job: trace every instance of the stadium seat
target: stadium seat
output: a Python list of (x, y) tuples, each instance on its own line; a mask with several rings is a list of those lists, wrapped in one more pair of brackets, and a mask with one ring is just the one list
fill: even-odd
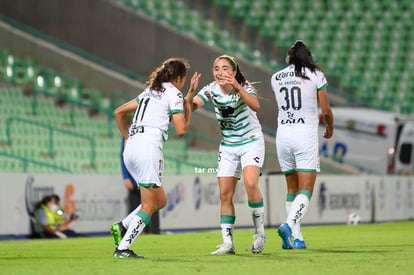
[[(374, 0), (366, 2), (362, 1), (343, 1), (339, 0), (327, 1), (318, 0), (310, 1), (301, 0), (290, 2), (279, 0), (253, 1), (241, 0), (213, 0), (213, 4), (224, 9), (251, 29), (255, 29), (276, 47), (286, 49), (297, 39), (303, 39), (311, 48), (315, 58), (325, 69), (328, 78), (338, 77), (340, 85), (349, 92), (349, 96), (372, 107), (408, 113), (413, 112), (414, 101), (412, 94), (414, 78), (410, 74), (414, 69), (414, 57), (411, 51), (414, 45), (414, 36), (411, 30), (414, 20), (412, 14), (413, 4), (409, 1)], [(99, 90), (84, 89), (78, 81), (53, 70), (36, 66), (35, 62), (25, 59), (19, 59), (6, 49), (0, 52), (0, 68), (1, 76), (14, 85), (22, 85), (28, 81), (34, 81), (35, 87), (50, 98), (38, 97), (39, 112), (35, 115), (31, 114), (32, 99), (24, 96), (22, 91), (16, 93), (5, 88), (0, 90), (2, 114), (0, 121), (4, 122), (10, 116), (22, 115), (37, 121), (46, 123), (55, 128), (62, 128), (74, 121), (68, 128), (80, 134), (92, 137), (96, 142), (97, 171), (118, 172), (118, 160), (108, 160), (112, 154), (116, 155), (119, 148), (119, 140), (107, 138), (110, 131), (117, 133), (116, 125), (101, 118), (91, 118), (82, 104), (65, 106), (63, 110), (55, 106), (56, 96), (63, 96), (68, 102), (89, 104), (104, 113), (115, 106), (112, 99), (104, 98)], [(233, 32), (220, 30), (216, 21), (203, 19), (199, 13), (193, 10), (187, 5), (188, 1), (176, 1), (112, 0), (118, 3), (123, 3), (135, 11), (144, 13), (161, 22), (166, 23), (199, 38), (207, 43), (222, 47), (224, 51), (232, 52), (250, 61), (273, 69), (278, 65), (263, 58), (263, 53), (250, 48), (246, 41), (235, 41)], [(177, 141), (172, 138), (165, 145), (166, 156), (190, 162), (209, 163), (213, 158), (200, 152), (188, 153), (185, 141)], [(86, 161), (90, 156), (73, 150), (73, 154), (62, 155), (59, 161), (72, 169), (90, 171), (87, 167), (79, 164), (79, 160)], [(48, 135), (30, 127), (21, 130), (15, 123), (11, 128), (12, 135)], [(87, 151), (88, 145), (72, 141), (58, 136), (53, 143), (81, 148)], [(9, 150), (26, 156), (35, 158), (39, 151), (29, 149), (21, 150), (14, 147)], [(33, 144), (47, 144), (47, 141), (37, 142)], [(41, 148), (42, 152), (48, 150), (46, 145)], [(106, 143), (101, 140), (111, 140)]]
[(233, 2), (233, 3), (230, 7), (230, 14), (233, 16), (243, 18), (241, 17), (246, 17), (249, 13), (248, 14), (249, 8), (250, 0), (237, 0)]
[[(220, 47), (225, 51), (230, 52), (234, 52), (237, 54), (243, 54), (242, 57), (259, 64), (268, 66), (269, 68), (273, 68), (275, 61), (271, 62), (260, 55), (254, 54), (251, 49), (247, 52), (238, 48), (238, 45), (244, 41), (236, 41), (233, 35), (228, 35), (228, 31), (219, 30), (218, 26), (211, 20), (203, 19), (199, 13), (191, 9), (182, 1), (174, 1), (170, 0), (162, 1), (154, 1), (126, 0), (121, 2), (135, 11), (145, 13), (161, 23), (166, 23), (180, 30), (198, 38), (210, 45), (214, 45)], [(233, 1), (230, 6), (230, 2), (216, 2), (220, 7), (229, 6), (229, 13), (236, 16), (248, 15), (251, 5), (256, 5), (256, 10), (258, 14), (265, 14), (265, 12), (257, 10), (260, 7), (264, 7), (267, 5), (259, 3), (257, 4), (250, 4), (255, 2), (244, 0)]]
[(214, 4), (219, 5), (217, 6), (222, 6), (227, 7), (231, 6), (234, 1), (235, 0), (214, 0)]

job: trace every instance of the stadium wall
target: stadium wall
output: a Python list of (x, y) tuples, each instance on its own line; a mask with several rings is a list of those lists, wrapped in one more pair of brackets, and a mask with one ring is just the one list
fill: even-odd
[(24, 32), (17, 28), (5, 22), (0, 21), (0, 49), (7, 49), (11, 51), (13, 55), (23, 59), (28, 58), (32, 59), (38, 66), (56, 70), (65, 75), (79, 79), (83, 84), (84, 88), (89, 88), (98, 89), (108, 96), (114, 92), (121, 92), (126, 94), (135, 95), (137, 92), (145, 87), (139, 82), (134, 80), (94, 62), (88, 60), (59, 47), (59, 46), (43, 40), (29, 33)]
[[(127, 194), (120, 176), (64, 175), (26, 174), (9, 174), (1, 173), (0, 178), (0, 218), (0, 238), (27, 237), (30, 233), (30, 223), (28, 212), (45, 194), (56, 193), (62, 198), (62, 204), (80, 216), (73, 227), (76, 231), (89, 234), (109, 234), (108, 228), (110, 224), (123, 218), (126, 213), (126, 200)], [(349, 213), (357, 213), (364, 223), (414, 219), (414, 177), (368, 176), (331, 176), (319, 175), (311, 203), (303, 224), (337, 224), (346, 223)], [(168, 204), (160, 213), (160, 224), (162, 232), (168, 232), (217, 229), (219, 221), (219, 194), (214, 170), (195, 171), (193, 176), (175, 176), (165, 177), (164, 184), (168, 198)], [(276, 227), (285, 220), (285, 203), (286, 189), (283, 175), (261, 176), (260, 185), (264, 197), (266, 212), (266, 227)], [(236, 215), (236, 228), (252, 228), (250, 211), (247, 205), (247, 197), (243, 187), (243, 182), (239, 182), (235, 197)]]

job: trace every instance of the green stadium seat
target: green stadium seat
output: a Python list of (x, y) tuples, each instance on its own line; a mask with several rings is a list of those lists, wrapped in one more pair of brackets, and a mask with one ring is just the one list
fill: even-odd
[(280, 31), (279, 24), (278, 20), (276, 20), (273, 18), (266, 18), (268, 19), (264, 19), (262, 27), (259, 28), (259, 34), (264, 37), (268, 37), (271, 38), (275, 36), (278, 31)]
[(219, 6), (223, 6), (227, 7), (232, 5), (234, 2), (234, 0), (214, 0), (214, 4), (218, 5)]
[(246, 17), (248, 14), (249, 8), (249, 4), (252, 2), (249, 0), (237, 0), (233, 2), (233, 4), (229, 7), (230, 9), (230, 11), (229, 11), (232, 16), (239, 17)]
[(1, 162), (2, 164), (2, 169), (3, 171), (14, 172), (22, 172), (23, 170), (23, 166), (22, 161), (14, 159), (15, 158), (3, 158)]
[(30, 60), (26, 61), (17, 60), (13, 60), (13, 63), (5, 65), (3, 72), (3, 79), (14, 84), (20, 85), (33, 82), (33, 81), (35, 66)]
[[(410, 1), (377, 0), (371, 1), (343, 1), (339, 0), (327, 1), (318, 0), (310, 1), (301, 0), (290, 2), (279, 0), (254, 1), (242, 0), (213, 0), (212, 3), (227, 10), (241, 22), (256, 30), (276, 47), (286, 49), (298, 38), (303, 38), (311, 48), (316, 60), (324, 66), (328, 78), (338, 77), (341, 85), (357, 100), (367, 101), (368, 106), (397, 111), (396, 105), (404, 113), (413, 111), (414, 101), (412, 94), (414, 80), (410, 74), (414, 69), (414, 55), (410, 52), (414, 45), (414, 34), (411, 30), (414, 20), (412, 13), (414, 6)], [(39, 103), (49, 99), (49, 103), (40, 103), (42, 111), (36, 116), (30, 115), (31, 99), (24, 97), (22, 92), (16, 93), (0, 89), (2, 114), (0, 121), (4, 122), (6, 117), (26, 114), (30, 118), (40, 122), (47, 122), (53, 127), (60, 128), (73, 119), (74, 126), (69, 125), (69, 129), (92, 137), (96, 140), (108, 139), (108, 133), (112, 129), (117, 133), (116, 125), (103, 120), (95, 120), (88, 115), (88, 110), (80, 105), (61, 112), (54, 105), (55, 96), (63, 96), (71, 103), (87, 102), (105, 113), (115, 101), (103, 97), (99, 91), (84, 90), (80, 83), (52, 70), (39, 67), (27, 60), (17, 58), (7, 50), (1, 50), (0, 55), (0, 74), (11, 83), (16, 79), (15, 85), (20, 85), (31, 79), (32, 73), (35, 86), (51, 98), (39, 98)], [(142, 12), (160, 21), (176, 27), (212, 45), (219, 45), (224, 50), (245, 58), (252, 62), (273, 68), (278, 65), (263, 58), (263, 54), (250, 48), (245, 42), (236, 41), (231, 32), (223, 32), (213, 20), (204, 20), (198, 12), (189, 9), (188, 1), (175, 1), (113, 0), (119, 3), (124, 3), (136, 11)], [(97, 145), (97, 162), (103, 167), (97, 167), (97, 171), (113, 171), (119, 174), (118, 165), (108, 160), (112, 153), (105, 151), (109, 147), (114, 147), (117, 152), (120, 142), (116, 139), (103, 145)], [(183, 161), (197, 160), (187, 149), (184, 141), (176, 142), (172, 136), (165, 146), (166, 156), (171, 157), (177, 156)], [(87, 165), (88, 153), (82, 154), (73, 151), (65, 161), (65, 165), (86, 172), (90, 171)], [(47, 135), (47, 133), (29, 127), (23, 129), (16, 123), (11, 126), (12, 135)], [(80, 142), (66, 140), (57, 142), (64, 137), (58, 135), (54, 143), (86, 149), (87, 145)], [(10, 151), (35, 157), (38, 151), (28, 149), (24, 152), (11, 146)], [(182, 162), (183, 172), (192, 167)], [(200, 162), (207, 161), (207, 157), (200, 157)], [(41, 151), (48, 150), (46, 145)], [(73, 160), (79, 161), (72, 165)], [(169, 141), (174, 148), (169, 147)]]
[(259, 27), (261, 26), (267, 11), (267, 2), (265, 1), (249, 1), (250, 7), (248, 7), (248, 16), (246, 16), (245, 21), (248, 26)]

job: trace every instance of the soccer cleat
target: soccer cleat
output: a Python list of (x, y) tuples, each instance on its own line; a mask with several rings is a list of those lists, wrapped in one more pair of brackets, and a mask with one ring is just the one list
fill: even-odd
[(219, 245), (215, 248), (219, 248), (210, 254), (214, 255), (231, 254), (235, 254), (235, 249), (233, 245), (228, 243), (224, 243)]
[(292, 231), (290, 227), (287, 223), (283, 223), (278, 229), (278, 233), (282, 240), (282, 248), (285, 249), (293, 249), (292, 238)]
[(264, 250), (265, 236), (266, 235), (256, 234), (253, 237), (253, 243), (251, 249), (252, 253), (259, 253), (263, 251)]
[(123, 250), (115, 249), (115, 251), (113, 255), (114, 258), (122, 259), (127, 258), (144, 258), (143, 256), (135, 254), (132, 250), (127, 249)]
[(127, 230), (123, 225), (122, 222), (120, 222), (112, 224), (110, 230), (112, 235), (114, 239), (115, 246), (117, 247), (121, 241), (125, 234)]
[(305, 249), (307, 248), (306, 244), (304, 240), (294, 239), (293, 246), (294, 249)]

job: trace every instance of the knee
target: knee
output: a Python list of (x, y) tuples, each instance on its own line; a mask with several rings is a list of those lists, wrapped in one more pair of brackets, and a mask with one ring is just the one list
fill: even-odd
[(223, 205), (223, 203), (226, 204), (231, 203), (233, 199), (234, 193), (230, 192), (225, 192), (227, 193), (221, 193), (220, 196), (220, 200)]
[(245, 182), (245, 188), (247, 193), (250, 194), (256, 193), (259, 192), (259, 188), (258, 183), (254, 182)]

